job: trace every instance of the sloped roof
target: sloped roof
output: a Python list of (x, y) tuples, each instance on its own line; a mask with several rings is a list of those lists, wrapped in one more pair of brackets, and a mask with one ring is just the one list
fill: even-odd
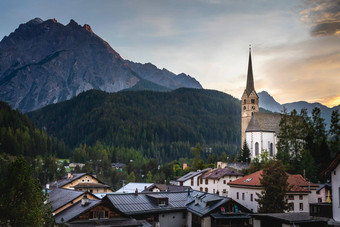
[(75, 184), (74, 188), (110, 188), (110, 186), (100, 183), (80, 183), (76, 185)]
[(253, 74), (252, 65), (251, 54), (251, 50), (249, 50), (249, 57), (248, 66), (247, 81), (246, 88), (245, 90), (248, 96), (249, 96), (252, 91), (255, 91), (254, 85)]
[(278, 134), (280, 130), (280, 126), (279, 126), (281, 118), (281, 114), (269, 113), (254, 112), (246, 130), (246, 132), (253, 132), (257, 131), (268, 132), (274, 132)]
[(51, 202), (52, 207), (52, 211), (54, 211), (58, 209), (71, 201), (85, 194), (85, 192), (68, 189), (58, 188), (54, 188), (56, 189), (51, 190), (48, 195), (48, 202)]
[(204, 174), (205, 175), (200, 176), (200, 178), (205, 179), (219, 179), (225, 176), (243, 176), (245, 175), (241, 173), (232, 169), (228, 168), (218, 168), (211, 171)]
[(259, 219), (263, 218), (267, 218), (276, 219), (281, 221), (285, 223), (291, 224), (306, 223), (304, 224), (310, 223), (314, 223), (323, 222), (320, 220), (313, 219), (312, 216), (311, 218), (308, 212), (300, 212), (296, 213), (292, 212), (294, 213), (275, 213), (255, 214), (251, 214), (251, 216), (252, 216)]
[(326, 176), (328, 172), (333, 171), (340, 163), (340, 153), (337, 154), (337, 155), (330, 164), (325, 170), (321, 172), (320, 176), (323, 177), (325, 177)]
[(218, 207), (221, 206), (229, 201), (231, 201), (231, 198), (226, 197), (222, 197), (215, 194), (204, 193), (204, 194), (199, 195), (198, 193), (197, 198), (197, 202), (199, 203), (195, 203), (195, 199), (189, 204), (187, 210), (201, 217), (207, 215)]
[(121, 188), (114, 193), (134, 193), (136, 190), (137, 188), (138, 192), (142, 192), (144, 190), (148, 187), (152, 185), (154, 183), (139, 183), (131, 182)]
[[(53, 182), (49, 183), (50, 187), (53, 188), (62, 187), (67, 184), (86, 175), (91, 175), (87, 173), (74, 173), (70, 175), (72, 176), (70, 177), (66, 176), (63, 178), (59, 180), (57, 180)], [(97, 178), (94, 177), (96, 179), (100, 182), (102, 182), (97, 179)], [(90, 176), (93, 177), (92, 175)]]
[(152, 184), (152, 185), (145, 189), (143, 192), (151, 191), (155, 188), (157, 188), (161, 191), (169, 191), (173, 192), (180, 191), (184, 191), (192, 187), (188, 186), (182, 186), (174, 185), (158, 184)]
[[(289, 185), (290, 191), (291, 192), (310, 192), (309, 187), (318, 187), (318, 185), (316, 184), (311, 183), (306, 180), (299, 174), (294, 175), (290, 174), (287, 173), (288, 177), (287, 181)], [(228, 185), (233, 186), (242, 186), (257, 187), (262, 188), (262, 186), (260, 182), (260, 179), (262, 179), (263, 169), (258, 171), (228, 183)]]
[(62, 218), (64, 222), (67, 222), (78, 216), (87, 211), (93, 207), (101, 203), (101, 200), (93, 200), (89, 199), (87, 204), (83, 206), (82, 204), (81, 206), (81, 201), (79, 201), (73, 205), (66, 209), (56, 215), (55, 214), (55, 219), (56, 223), (62, 223)]
[(203, 174), (208, 171), (212, 169), (211, 168), (207, 168), (203, 170), (193, 171), (188, 173), (178, 179), (177, 178), (177, 182), (183, 182), (189, 179), (198, 175)]

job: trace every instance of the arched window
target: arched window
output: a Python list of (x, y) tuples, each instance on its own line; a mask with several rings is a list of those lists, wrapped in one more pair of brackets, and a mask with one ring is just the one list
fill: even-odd
[(270, 143), (269, 152), (269, 156), (271, 156), (272, 158), (273, 154), (273, 143)]
[(255, 144), (255, 156), (258, 156), (259, 154), (259, 144), (257, 141)]

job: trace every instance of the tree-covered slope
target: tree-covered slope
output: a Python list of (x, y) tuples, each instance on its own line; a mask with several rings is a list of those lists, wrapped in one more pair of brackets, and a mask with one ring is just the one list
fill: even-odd
[(125, 91), (111, 94), (96, 90), (85, 92), (68, 101), (47, 106), (39, 110), (27, 114), (39, 127), (46, 129), (48, 133), (61, 139), (70, 146), (74, 147), (82, 143), (92, 145), (97, 141), (110, 145), (122, 147), (131, 147), (143, 150), (146, 157), (153, 157), (159, 160), (167, 161), (190, 156), (190, 148), (199, 142), (202, 147), (212, 147), (214, 152), (219, 153), (224, 152), (232, 153), (240, 150), (240, 102), (231, 96), (217, 91), (197, 89), (180, 89), (170, 92), (138, 91)]
[(57, 139), (49, 136), (47, 134), (45, 131), (37, 129), (32, 123), (27, 116), (22, 114), (18, 111), (12, 109), (7, 103), (0, 101), (0, 153), (6, 153), (14, 156), (23, 155), (29, 159), (33, 158), (32, 159), (38, 155), (55, 155), (59, 157), (64, 157), (70, 155), (70, 150), (66, 147), (64, 143)]

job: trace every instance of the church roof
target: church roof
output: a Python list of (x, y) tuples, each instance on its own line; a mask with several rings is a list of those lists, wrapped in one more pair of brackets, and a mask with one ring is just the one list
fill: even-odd
[(279, 126), (281, 118), (281, 114), (268, 113), (254, 112), (246, 130), (246, 132), (264, 131), (267, 132), (274, 132), (278, 134), (280, 130), (280, 126)]
[(249, 49), (249, 55), (248, 70), (247, 79), (246, 90), (245, 90), (248, 96), (252, 93), (251, 92), (255, 90), (254, 85), (253, 74), (252, 67), (251, 52)]

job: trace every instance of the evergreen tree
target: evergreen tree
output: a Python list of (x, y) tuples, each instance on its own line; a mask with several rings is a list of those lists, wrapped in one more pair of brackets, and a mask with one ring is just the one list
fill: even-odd
[(0, 225), (3, 226), (21, 226), (45, 226), (54, 225), (51, 222), (51, 215), (50, 210), (44, 204), (45, 197), (41, 186), (38, 180), (32, 178), (30, 168), (23, 157), (18, 157), (10, 166), (7, 174), (0, 185)]
[(337, 155), (338, 152), (340, 152), (340, 119), (339, 112), (338, 110), (334, 110), (332, 113), (331, 118), (331, 123), (329, 133), (331, 141), (330, 142), (330, 146), (333, 153), (333, 155)]
[(238, 161), (243, 162), (248, 162), (246, 163), (250, 162), (250, 150), (247, 144), (246, 140), (245, 139), (242, 150), (241, 149), (241, 153), (238, 159)]
[(151, 171), (148, 171), (146, 181), (148, 183), (152, 183), (153, 181), (153, 177)]
[(284, 172), (284, 167), (280, 161), (269, 160), (264, 169), (263, 168), (262, 178), (260, 182), (264, 189), (261, 194), (257, 193), (258, 199), (255, 200), (259, 203), (259, 208), (258, 212), (263, 213), (281, 213), (288, 209), (288, 205), (285, 198), (288, 189), (288, 183), (287, 181), (288, 177), (285, 171)]
[(129, 173), (131, 174), (128, 175), (128, 182), (135, 182), (136, 181), (136, 177), (133, 171)]

